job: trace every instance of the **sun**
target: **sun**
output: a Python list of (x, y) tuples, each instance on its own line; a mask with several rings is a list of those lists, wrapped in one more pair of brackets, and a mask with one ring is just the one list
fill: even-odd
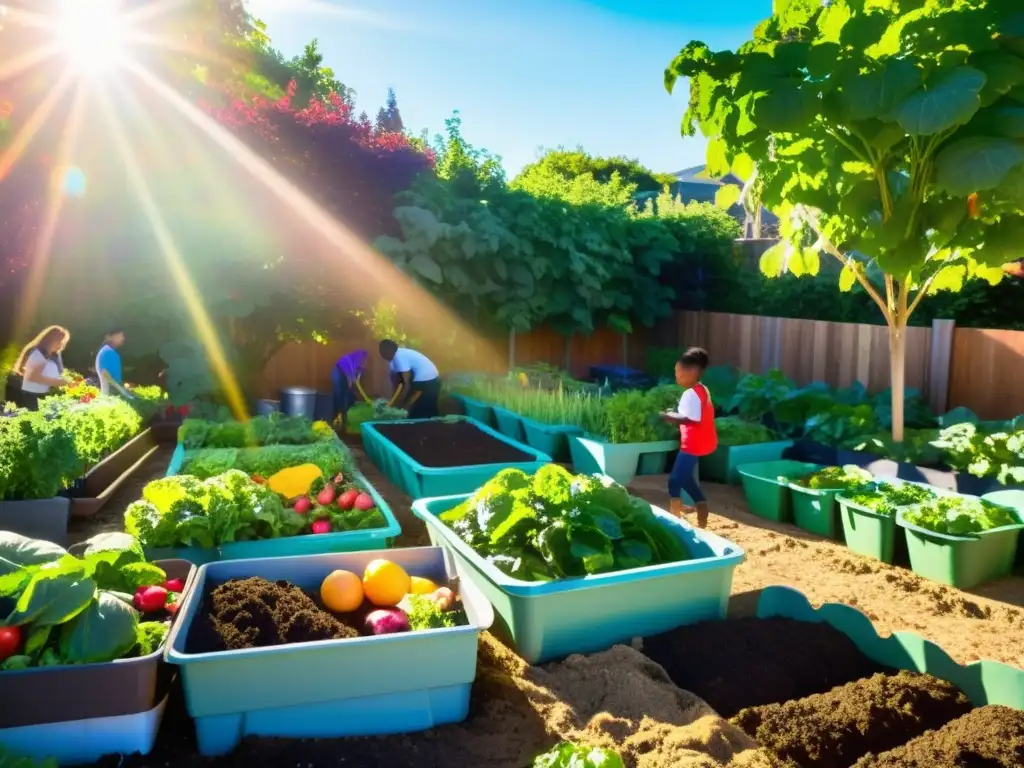
[(127, 25), (117, 0), (62, 0), (55, 21), (57, 40), (70, 65), (76, 72), (93, 75), (108, 72), (116, 67), (124, 57), (127, 34)]

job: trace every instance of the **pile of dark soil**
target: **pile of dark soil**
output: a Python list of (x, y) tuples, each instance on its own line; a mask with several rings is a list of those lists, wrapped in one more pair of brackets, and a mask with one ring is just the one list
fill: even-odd
[(479, 429), (467, 421), (424, 420), (416, 422), (388, 423), (379, 423), (373, 426), (379, 433), (420, 464), (426, 467), (438, 468), (475, 465), (520, 463), (535, 461), (533, 456)]
[(972, 706), (966, 696), (952, 684), (930, 676), (902, 671), (894, 675), (879, 673), (867, 679), (848, 683), (821, 694), (816, 694), (799, 700), (760, 706), (741, 710), (732, 721), (762, 746), (779, 757), (805, 768), (846, 768), (863, 755), (891, 750), (934, 728), (938, 728), (970, 711)]
[(1019, 768), (1024, 765), (1024, 712), (1001, 706), (986, 706), (974, 710), (939, 729), (924, 734), (902, 746), (878, 755), (868, 755), (854, 764), (853, 768)]
[(189, 633), (185, 650), (191, 653), (264, 647), (319, 640), (353, 638), (359, 636), (358, 632), (322, 608), (300, 588), (285, 581), (272, 582), (258, 577), (231, 580), (215, 588), (205, 596), (195, 625)]
[(677, 686), (701, 697), (723, 717), (731, 717), (744, 708), (799, 699), (887, 670), (864, 656), (848, 637), (826, 624), (813, 624), (787, 619), (742, 618), (707, 622), (680, 628), (643, 640), (643, 652), (663, 667)]

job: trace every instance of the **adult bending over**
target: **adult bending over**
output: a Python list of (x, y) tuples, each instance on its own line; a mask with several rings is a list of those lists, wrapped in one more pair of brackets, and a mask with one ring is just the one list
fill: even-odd
[(62, 360), (62, 353), (70, 339), (70, 334), (65, 328), (58, 326), (50, 326), (44, 330), (23, 349), (14, 367), (14, 372), (22, 376), (21, 394), (23, 406), (32, 410), (38, 410), (39, 399), (50, 393), (51, 388), (65, 386), (71, 382), (64, 374), (64, 366)]
[(410, 418), (415, 419), (432, 418), (438, 416), (438, 403), (441, 387), (438, 369), (428, 357), (415, 350), (399, 347), (397, 343), (387, 338), (379, 343), (380, 354), (390, 365), (390, 371), (397, 384), (392, 405), (407, 410)]

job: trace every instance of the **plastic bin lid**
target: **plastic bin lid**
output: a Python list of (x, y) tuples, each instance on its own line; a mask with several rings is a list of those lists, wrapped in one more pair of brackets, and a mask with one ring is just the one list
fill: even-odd
[(315, 389), (307, 387), (288, 387), (281, 390), (281, 395), (314, 395), (318, 393)]

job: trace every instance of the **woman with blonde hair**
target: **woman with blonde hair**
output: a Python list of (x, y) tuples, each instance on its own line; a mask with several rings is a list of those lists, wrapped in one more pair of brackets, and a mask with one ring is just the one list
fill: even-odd
[(32, 410), (37, 410), (39, 398), (46, 396), (52, 387), (60, 387), (69, 384), (70, 380), (64, 376), (64, 367), (61, 355), (71, 337), (68, 330), (59, 326), (50, 326), (44, 330), (23, 349), (15, 365), (13, 371), (22, 376), (22, 405)]

